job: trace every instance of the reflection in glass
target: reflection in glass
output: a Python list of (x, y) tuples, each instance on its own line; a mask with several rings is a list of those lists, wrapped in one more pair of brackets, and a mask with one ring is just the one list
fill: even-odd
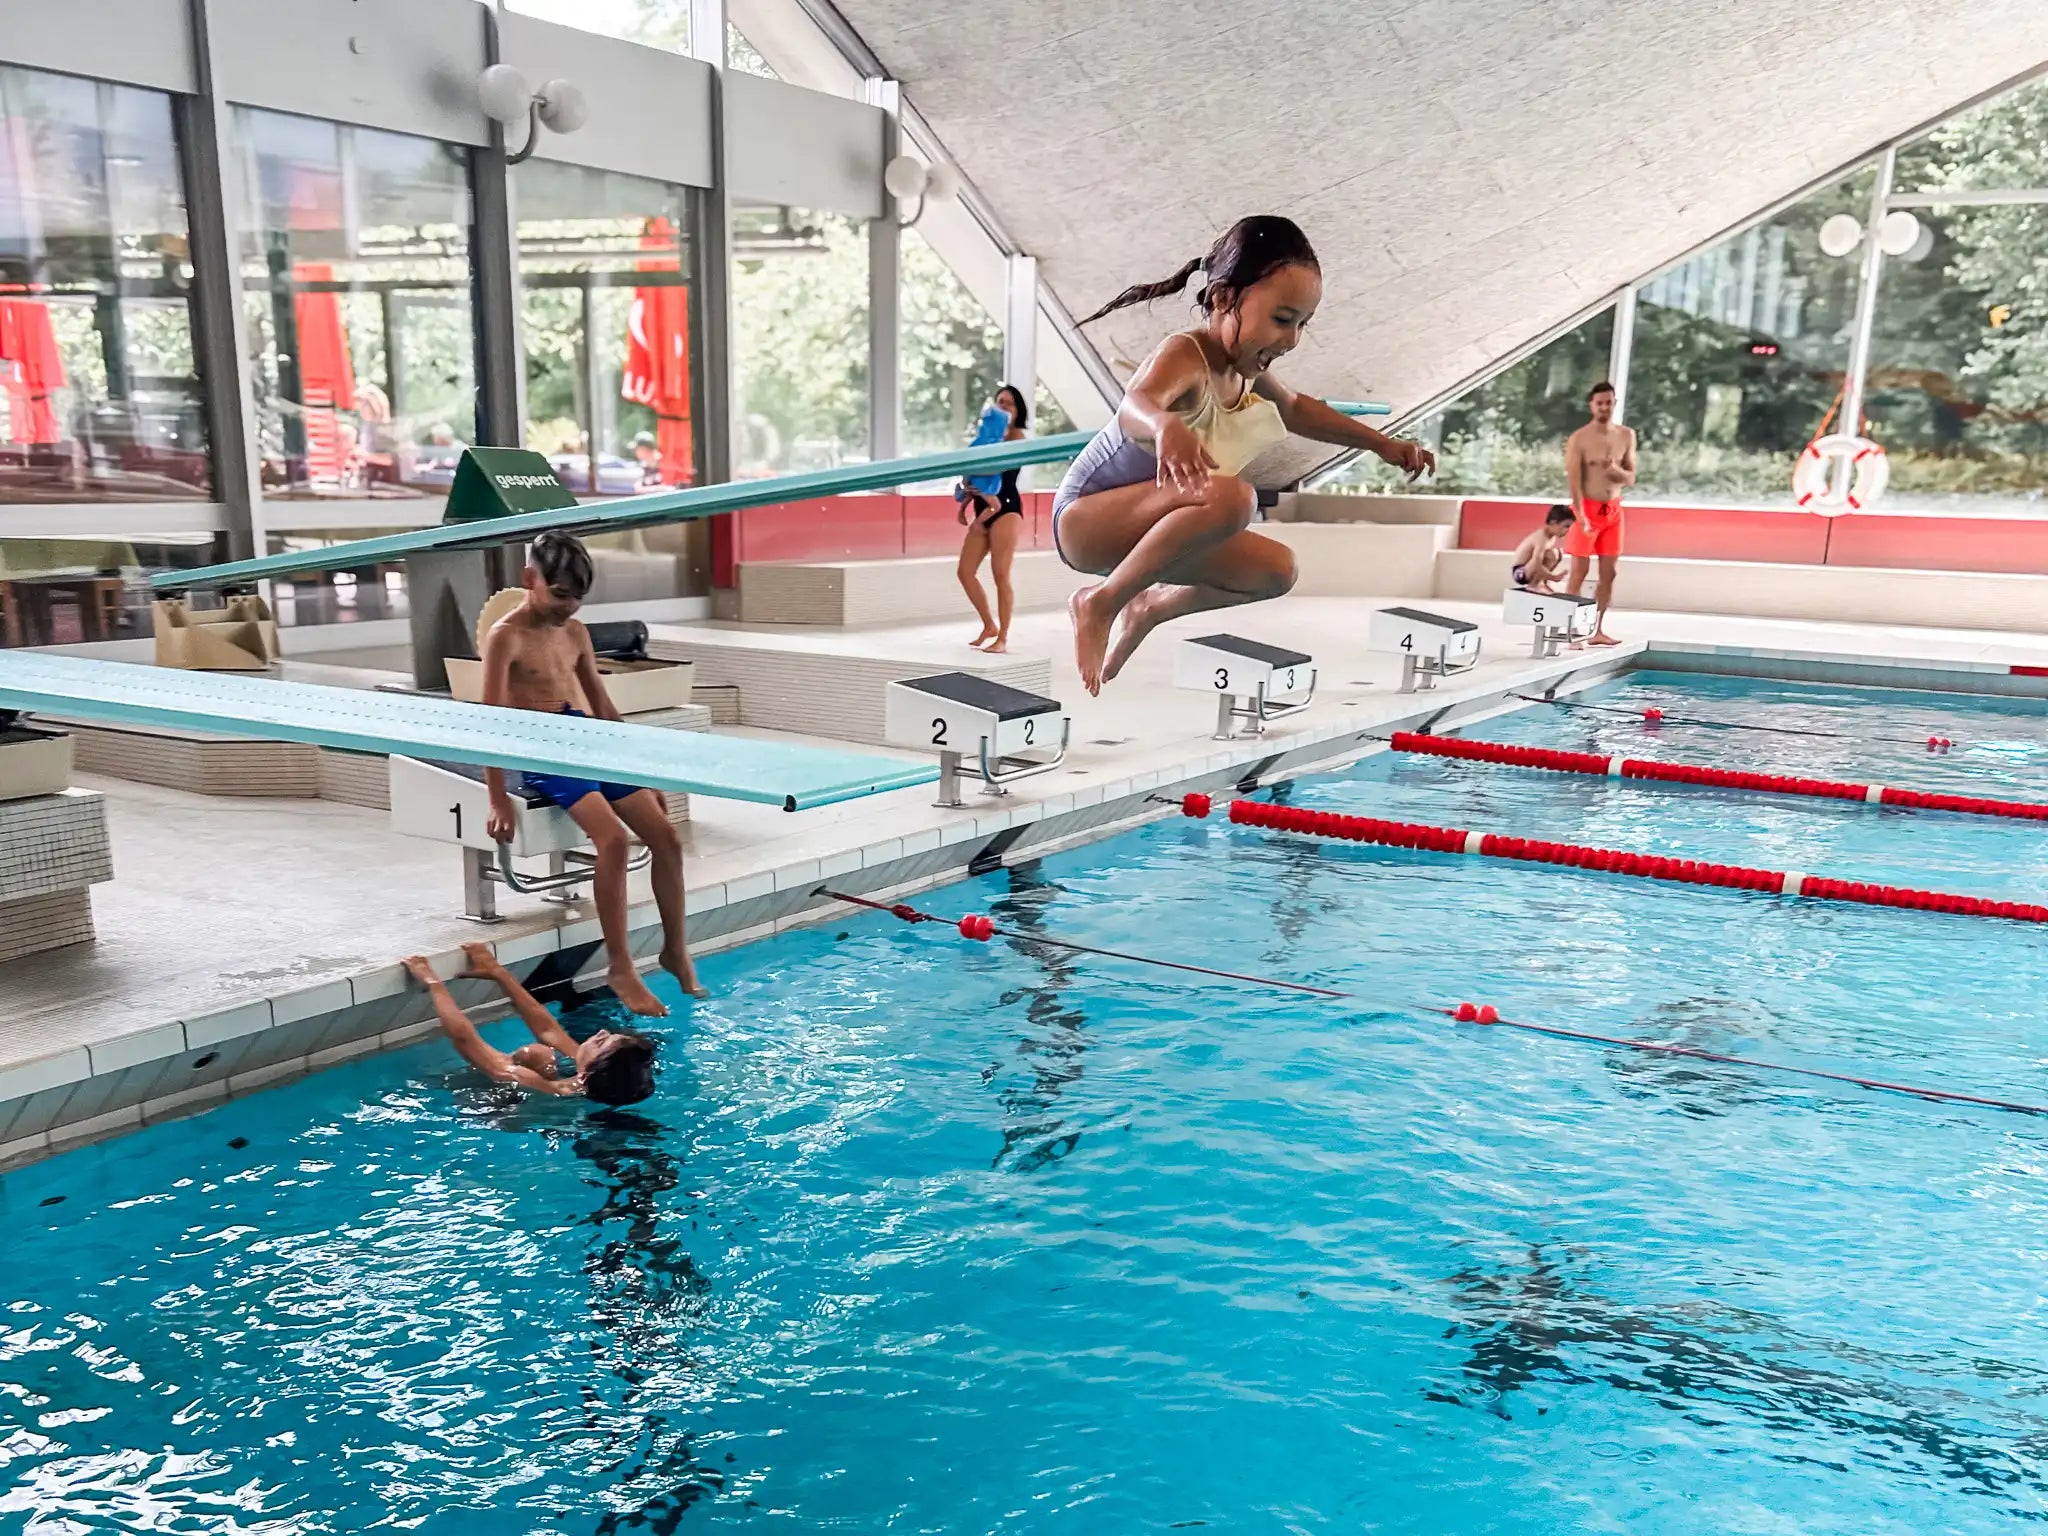
[(25, 69), (0, 66), (0, 503), (204, 499), (212, 495), (212, 476), (193, 348), (192, 280), (184, 193), (170, 98), (160, 93)]
[(687, 54), (690, 49), (689, 0), (507, 0), (507, 9), (547, 21), (664, 50)]
[(1562, 497), (1565, 493), (1563, 453), (1565, 438), (1586, 420), (1585, 397), (1591, 386), (1605, 377), (1609, 368), (1613, 327), (1612, 310), (1604, 310), (1401, 434), (1424, 443), (1438, 455), (1435, 479), (1413, 484), (1375, 455), (1362, 454), (1313, 487), (1317, 490), (1389, 494), (1484, 494)]
[(268, 498), (418, 498), (444, 496), (463, 449), (476, 433), (475, 342), (468, 251), (472, 215), (466, 152), (437, 141), (240, 108), (234, 125), (243, 168), (243, 262), (263, 489)]
[(689, 485), (699, 477), (693, 424), (696, 334), (689, 194), (684, 189), (622, 174), (535, 160), (518, 167), (519, 246), (527, 385), (525, 445), (549, 456), (564, 484), (579, 496), (629, 494), (663, 485)]
[(2048, 131), (2048, 81), (2036, 81), (1953, 119), (1899, 150), (1895, 163), (1894, 190), (1903, 194), (1936, 190), (2025, 190), (2048, 186), (2044, 171), (2044, 131)]
[(1809, 442), (1834, 426), (1846, 374), (1857, 300), (1859, 257), (1828, 257), (1818, 245), (1820, 224), (1839, 212), (1867, 219), (1873, 176), (1866, 170), (1836, 184), (1653, 279), (1640, 288), (1625, 414), (1640, 441), (1637, 499), (1703, 498), (1768, 505), (1791, 505), (1793, 464)]
[(832, 467), (869, 458), (868, 238), (864, 222), (849, 217), (785, 208), (735, 208), (733, 216), (733, 302), (736, 391), (734, 462), (737, 477), (751, 477)]
[(969, 441), (983, 406), (1003, 382), (1004, 338), (1002, 328), (919, 232), (911, 228), (902, 237), (900, 309), (903, 397), (903, 452), (911, 455), (951, 449)]

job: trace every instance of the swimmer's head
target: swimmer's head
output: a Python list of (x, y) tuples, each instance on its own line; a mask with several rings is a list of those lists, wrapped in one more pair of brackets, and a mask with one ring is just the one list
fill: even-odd
[(1323, 296), (1319, 261), (1305, 234), (1290, 218), (1263, 214), (1241, 219), (1224, 232), (1205, 257), (1190, 260), (1174, 276), (1161, 282), (1132, 286), (1086, 319), (1084, 324), (1121, 308), (1182, 292), (1198, 268), (1207, 278), (1195, 297), (1211, 331), (1228, 352), (1233, 366), (1243, 377), (1257, 376), (1294, 348)]
[(574, 616), (594, 582), (594, 570), (590, 555), (580, 540), (566, 533), (550, 530), (539, 535), (531, 544), (523, 577), (529, 605), (544, 617), (559, 624)]
[(610, 1106), (630, 1105), (648, 1097), (653, 1089), (654, 1041), (633, 1032), (598, 1031), (580, 1044), (576, 1054), (577, 1076), (582, 1080), (585, 1097)]
[(1546, 518), (1546, 526), (1554, 532), (1568, 529), (1576, 520), (1575, 514), (1571, 506), (1564, 504), (1554, 504), (1548, 510)]
[(551, 1082), (559, 1076), (556, 1054), (552, 1048), (536, 1041), (520, 1047), (511, 1054), (511, 1061), (516, 1065), (524, 1068)]
[(1616, 389), (1611, 382), (1603, 380), (1594, 385), (1587, 395), (1588, 405), (1593, 421), (1603, 424), (1611, 422), (1616, 402)]

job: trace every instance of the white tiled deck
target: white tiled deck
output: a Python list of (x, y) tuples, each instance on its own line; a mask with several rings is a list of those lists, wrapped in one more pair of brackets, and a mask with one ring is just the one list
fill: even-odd
[[(485, 936), (521, 971), (560, 951), (571, 968), (589, 966), (597, 929), (586, 904), (564, 910), (502, 892), (508, 922), (486, 929), (460, 919), (460, 861), (454, 848), (393, 836), (382, 813), (319, 801), (231, 800), (106, 779), (81, 780), (107, 797), (117, 879), (94, 890), (98, 940), (0, 966), (0, 1164), (78, 1137), (108, 1132), (415, 1034), (426, 1010), (395, 962), (418, 949), (452, 973), (458, 943)], [(1016, 652), (1050, 658), (1053, 689), (1075, 716), (1069, 762), (999, 801), (973, 795), (962, 810), (936, 809), (927, 787), (792, 815), (734, 802), (699, 800), (688, 834), (694, 939), (736, 943), (826, 913), (809, 892), (835, 877), (863, 893), (953, 879), (973, 860), (1012, 858), (1160, 811), (1141, 802), (1154, 787), (1223, 787), (1258, 766), (1269, 773), (1361, 755), (1387, 725), (1462, 704), (1461, 715), (1500, 708), (1502, 695), (1538, 679), (1623, 665), (1642, 645), (1539, 662), (1477, 605), (1428, 604), (1482, 623), (1489, 653), (1477, 671), (1432, 694), (1399, 695), (1393, 659), (1365, 654), (1360, 639), (1371, 599), (1293, 598), (1238, 614), (1191, 619), (1157, 635), (1101, 699), (1090, 700), (1076, 684), (1063, 615), (1025, 615), (1016, 625)], [(2000, 686), (2013, 666), (2048, 667), (2048, 637), (1624, 614), (1621, 632), (1756, 670), (1796, 669), (1798, 655), (1892, 664), (1907, 657), (1965, 689)], [(1170, 687), (1173, 635), (1225, 628), (1318, 655), (1324, 682), (1314, 707), (1258, 741), (1212, 742), (1212, 701)], [(966, 656), (971, 623), (864, 632), (892, 653), (938, 669)], [(653, 912), (636, 908), (636, 941), (651, 949)]]

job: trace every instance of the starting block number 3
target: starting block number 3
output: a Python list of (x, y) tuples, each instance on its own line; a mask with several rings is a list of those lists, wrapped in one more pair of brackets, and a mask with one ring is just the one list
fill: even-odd
[[(1274, 673), (1275, 691), (1281, 694), (1292, 694), (1298, 690), (1297, 669), (1290, 666), (1283, 671)], [(1231, 671), (1227, 666), (1219, 666), (1214, 671), (1214, 686), (1218, 692), (1249, 692), (1242, 689), (1234, 689)]]

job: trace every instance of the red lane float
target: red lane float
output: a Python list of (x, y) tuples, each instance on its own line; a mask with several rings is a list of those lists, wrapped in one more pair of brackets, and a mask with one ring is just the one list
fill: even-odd
[(2048, 820), (2048, 803), (2025, 802), (1920, 791), (1895, 787), (1721, 769), (1703, 765), (1652, 761), (1397, 731), (1390, 740), (1393, 750), (1454, 759), (1610, 777), (1693, 784), (2015, 819)]
[(2048, 923), (2048, 906), (1835, 879), (1831, 877), (1754, 868), (1383, 820), (1233, 799), (1228, 818), (1235, 824), (1397, 847), (1540, 862), (1675, 882), (1872, 905)]

